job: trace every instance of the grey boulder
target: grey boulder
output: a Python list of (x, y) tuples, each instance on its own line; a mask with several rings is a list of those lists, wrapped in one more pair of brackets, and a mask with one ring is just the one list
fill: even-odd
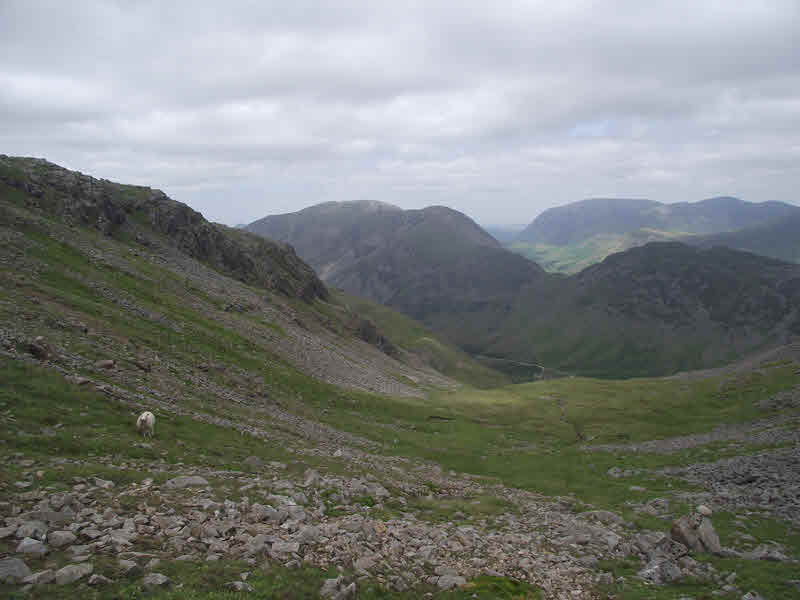
[(180, 489), (193, 486), (205, 486), (210, 483), (204, 478), (200, 476), (180, 476), (171, 479), (165, 482), (165, 487), (173, 489)]
[(0, 582), (7, 583), (17, 583), (21, 581), (32, 574), (30, 569), (25, 562), (17, 558), (7, 558), (0, 560)]
[(58, 570), (55, 575), (56, 583), (59, 585), (65, 585), (77, 581), (83, 577), (91, 574), (93, 570), (93, 565), (90, 563), (82, 563), (80, 564), (70, 564)]

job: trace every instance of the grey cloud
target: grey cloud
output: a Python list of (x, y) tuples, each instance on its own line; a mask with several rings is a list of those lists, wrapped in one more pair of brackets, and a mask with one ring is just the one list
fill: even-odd
[(98, 176), (159, 187), (214, 219), (233, 224), (319, 202), (369, 197), (412, 207), (444, 202), (486, 223), (524, 223), (549, 206), (597, 195), (648, 197), (666, 201), (693, 200), (716, 194), (737, 194), (751, 200), (779, 199), (798, 203), (800, 128), (800, 79), (796, 67), (796, 40), (800, 38), (800, 6), (792, 0), (765, 3), (675, 2), (510, 2), (496, 5), (480, 2), (232, 2), (223, 9), (214, 2), (136, 3), (97, 0), (75, 3), (6, 0), (0, 10), (0, 152), (42, 156)]

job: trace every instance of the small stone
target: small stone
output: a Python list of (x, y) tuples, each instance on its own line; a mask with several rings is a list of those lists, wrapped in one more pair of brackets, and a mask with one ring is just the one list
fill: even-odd
[(97, 477), (93, 477), (94, 485), (103, 489), (110, 489), (114, 487), (114, 482), (109, 480), (105, 480)]
[(39, 585), (47, 584), (52, 582), (55, 578), (55, 573), (52, 569), (48, 569), (28, 576), (23, 581), (24, 584)]
[(32, 574), (30, 569), (23, 560), (16, 558), (7, 558), (0, 560), (0, 582), (7, 583), (16, 583), (21, 581)]
[(107, 585), (113, 583), (111, 579), (99, 574), (92, 574), (88, 581), (88, 585), (96, 587)]
[(141, 569), (138, 564), (134, 561), (130, 560), (121, 559), (118, 561), (118, 565), (122, 573), (126, 576), (135, 576), (141, 573)]
[(260, 468), (264, 466), (264, 462), (259, 458), (255, 456), (249, 456), (243, 460), (242, 463), (253, 468)]
[(343, 583), (343, 577), (339, 577), (325, 580), (319, 592), (319, 597), (327, 599), (331, 599), (338, 595), (339, 590)]
[(55, 531), (49, 533), (47, 537), (48, 543), (55, 548), (59, 548), (73, 543), (77, 538), (71, 531)]
[(173, 489), (180, 489), (192, 486), (206, 486), (210, 484), (206, 479), (200, 476), (178, 476), (180, 477), (173, 478), (165, 482), (164, 486)]
[(466, 583), (466, 579), (464, 577), (451, 575), (443, 575), (438, 578), (437, 583), (438, 587), (443, 590), (447, 590), (467, 584)]
[(167, 587), (170, 583), (170, 579), (166, 576), (162, 574), (158, 573), (150, 573), (144, 577), (142, 581), (142, 585), (149, 591), (159, 588)]
[(321, 534), (320, 529), (312, 525), (306, 525), (301, 528), (295, 537), (295, 541), (300, 544), (311, 544), (317, 542)]
[(16, 525), (9, 526), (0, 528), (0, 540), (10, 537), (16, 533), (18, 526)]
[(224, 586), (237, 592), (252, 592), (253, 588), (245, 582), (241, 581), (233, 581), (226, 584)]
[(697, 505), (696, 512), (705, 517), (709, 517), (709, 518), (713, 515), (712, 509), (705, 505)]
[(19, 544), (16, 549), (16, 552), (36, 557), (42, 557), (48, 553), (48, 549), (41, 541), (26, 537)]
[(636, 574), (640, 577), (651, 582), (659, 585), (669, 583), (681, 578), (683, 574), (679, 566), (671, 560), (667, 559), (655, 559), (649, 563)]
[(151, 571), (159, 566), (161, 561), (159, 558), (152, 558), (146, 563), (145, 568), (146, 570)]
[(704, 516), (703, 520), (697, 530), (698, 537), (706, 551), (719, 556), (723, 553), (720, 541), (710, 519)]
[(278, 541), (273, 543), (271, 548), (272, 552), (279, 553), (294, 553), (298, 552), (300, 547), (299, 543), (295, 542), (284, 542)]
[(93, 565), (90, 563), (83, 563), (81, 564), (70, 564), (58, 570), (55, 575), (56, 583), (59, 585), (65, 585), (77, 581), (83, 577), (91, 574), (93, 570)]
[(308, 468), (304, 474), (304, 478), (303, 487), (316, 486), (321, 480), (321, 476), (316, 470)]
[(42, 541), (45, 539), (48, 529), (47, 525), (43, 521), (37, 520), (31, 520), (33, 521), (28, 521), (19, 526), (15, 534), (18, 539), (26, 538), (33, 538)]
[(112, 369), (115, 365), (115, 361), (112, 359), (102, 359), (104, 360), (99, 360), (94, 363), (95, 368)]

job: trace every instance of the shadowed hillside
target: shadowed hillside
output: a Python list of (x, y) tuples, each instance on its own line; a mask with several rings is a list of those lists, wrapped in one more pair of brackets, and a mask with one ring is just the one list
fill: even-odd
[(693, 236), (685, 238), (686, 243), (703, 247), (724, 246), (765, 256), (789, 262), (800, 263), (800, 215), (791, 215), (770, 222), (732, 232), (703, 236)]

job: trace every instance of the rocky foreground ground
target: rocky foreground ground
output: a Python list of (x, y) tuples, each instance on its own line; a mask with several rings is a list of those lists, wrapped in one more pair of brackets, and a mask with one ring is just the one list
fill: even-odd
[[(796, 561), (782, 545), (746, 538), (738, 548), (722, 547), (713, 529), (713, 508), (747, 508), (792, 520), (799, 515), (797, 430), (783, 428), (785, 421), (769, 424), (789, 433), (783, 448), (660, 472), (653, 476), (685, 478), (706, 488), (687, 499), (707, 505), (690, 515), (675, 514), (671, 505), (688, 496), (654, 499), (636, 510), (684, 521), (678, 532), (640, 530), (614, 512), (593, 509), (574, 498), (549, 498), (463, 473), (444, 472), (434, 464), (381, 454), (374, 442), (287, 414), (276, 429), (254, 420), (245, 425), (191, 410), (194, 419), (241, 430), (242, 434), (281, 440), (297, 459), (325, 457), (339, 467), (328, 472), (310, 468), (297, 472), (290, 463), (249, 458), (240, 470), (214, 470), (161, 461), (153, 463), (106, 455), (78, 462), (60, 458), (36, 462), (19, 453), (9, 458), (23, 474), (2, 497), (0, 578), (21, 588), (84, 582), (93, 586), (109, 585), (114, 577), (137, 578), (145, 588), (181, 584), (158, 573), (163, 561), (211, 561), (243, 559), (255, 569), (267, 565), (340, 567), (345, 576), (327, 582), (319, 593), (332, 598), (356, 597), (361, 580), (377, 581), (396, 591), (412, 588), (451, 589), (481, 574), (505, 576), (535, 584), (551, 599), (600, 597), (599, 585), (619, 583), (596, 567), (599, 560), (636, 556), (642, 562), (637, 577), (660, 585), (688, 576), (707, 581), (712, 590), (743, 598), (759, 597), (737, 587), (735, 572), (722, 572), (693, 556), (698, 551), (757, 560)], [(76, 477), (68, 490), (31, 489), (49, 471), (73, 467), (103, 467), (103, 476)], [(115, 483), (108, 472), (145, 472), (151, 477), (131, 483)], [(139, 409), (138, 400), (101, 383), (104, 392)], [(752, 435), (763, 436), (764, 422), (750, 425)], [(247, 592), (246, 580), (230, 581), (232, 588)], [(442, 507), (434, 519), (420, 507)], [(627, 477), (633, 473), (609, 471), (609, 477)], [(682, 445), (687, 441), (667, 440), (661, 446)], [(179, 410), (165, 401), (158, 410)], [(141, 443), (158, 447), (159, 438)], [(737, 440), (744, 429), (735, 428)]]

